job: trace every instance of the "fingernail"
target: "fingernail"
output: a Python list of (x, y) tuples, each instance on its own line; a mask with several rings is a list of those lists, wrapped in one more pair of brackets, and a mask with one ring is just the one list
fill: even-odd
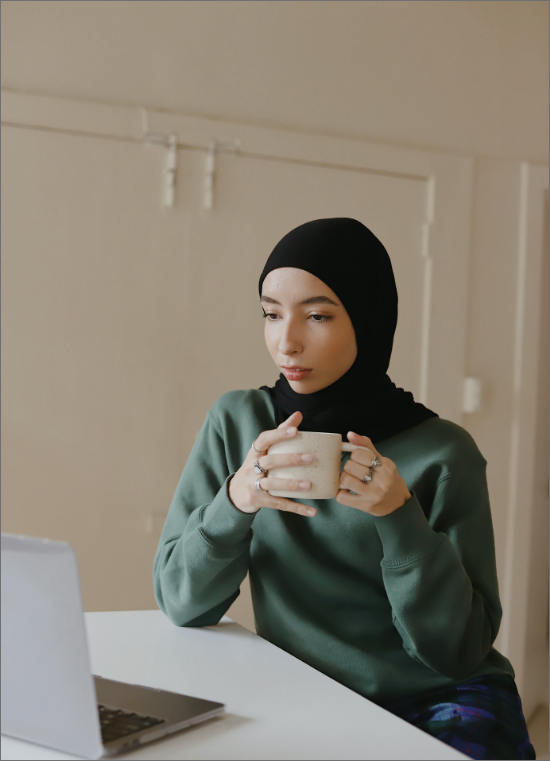
[(286, 431), (287, 435), (289, 436), (293, 435), (296, 431), (296, 428), (294, 427), (288, 427)]
[(301, 460), (306, 463), (311, 463), (313, 459), (313, 456), (309, 454), (304, 454), (301, 456)]
[(308, 510), (307, 508), (306, 514), (310, 516), (314, 516), (316, 513), (316, 512), (313, 508), (309, 508)]
[(299, 482), (299, 485), (300, 489), (306, 490), (310, 488), (311, 484), (309, 481), (301, 481), (303, 482)]

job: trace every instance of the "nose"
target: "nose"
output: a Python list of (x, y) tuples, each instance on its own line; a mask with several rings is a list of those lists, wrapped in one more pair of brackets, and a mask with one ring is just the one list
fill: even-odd
[(292, 319), (287, 319), (281, 326), (281, 331), (279, 337), (278, 349), (281, 354), (288, 356), (303, 352), (303, 344), (301, 338), (299, 329)]

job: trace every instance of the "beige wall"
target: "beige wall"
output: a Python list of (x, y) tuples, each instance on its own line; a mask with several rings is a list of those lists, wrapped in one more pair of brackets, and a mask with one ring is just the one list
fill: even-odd
[(391, 142), (503, 158), (543, 161), (548, 158), (548, 3), (538, 0), (444, 1), (391, 0), (300, 2), (281, 0), (269, 2), (129, 0), (123, 2), (3, 0), (2, 5), (1, 59), (3, 87), (124, 104), (140, 105)]
[[(489, 485), (493, 509), (500, 576), (503, 568), (506, 528), (513, 351), (519, 185), (518, 161), (548, 162), (548, 3), (538, 0), (419, 2), (413, 1), (237, 2), (91, 1), (68, 2), (3, 0), (1, 7), (1, 85), (8, 89), (229, 118), (240, 121), (346, 136), (473, 156), (475, 162), (466, 374), (484, 379), (488, 393), (483, 411), (464, 418), (464, 426), (471, 432), (488, 462)], [(4, 505), (3, 528), (18, 531), (18, 516)]]

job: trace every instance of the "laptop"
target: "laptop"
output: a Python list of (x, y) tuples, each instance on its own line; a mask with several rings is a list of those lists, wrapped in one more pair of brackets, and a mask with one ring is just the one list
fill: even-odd
[(76, 555), (72, 547), (67, 543), (1, 533), (1, 733), (75, 755), (93, 759), (112, 757), (223, 713), (225, 704), (144, 686), (129, 684), (91, 675)]

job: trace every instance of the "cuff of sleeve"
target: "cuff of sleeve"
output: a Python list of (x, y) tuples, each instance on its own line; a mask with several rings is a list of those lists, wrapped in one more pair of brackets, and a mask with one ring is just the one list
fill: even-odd
[(431, 527), (418, 501), (415, 492), (411, 490), (411, 497), (404, 505), (388, 515), (373, 518), (383, 546), (384, 555), (381, 565), (388, 567), (402, 565), (415, 560), (431, 552), (442, 538)]
[(210, 504), (203, 508), (200, 525), (201, 531), (208, 541), (217, 547), (230, 550), (240, 550), (250, 542), (251, 536), (247, 536), (257, 513), (248, 514), (237, 509), (230, 500), (228, 488), (230, 479), (235, 475), (231, 474), (226, 480), (223, 486)]

